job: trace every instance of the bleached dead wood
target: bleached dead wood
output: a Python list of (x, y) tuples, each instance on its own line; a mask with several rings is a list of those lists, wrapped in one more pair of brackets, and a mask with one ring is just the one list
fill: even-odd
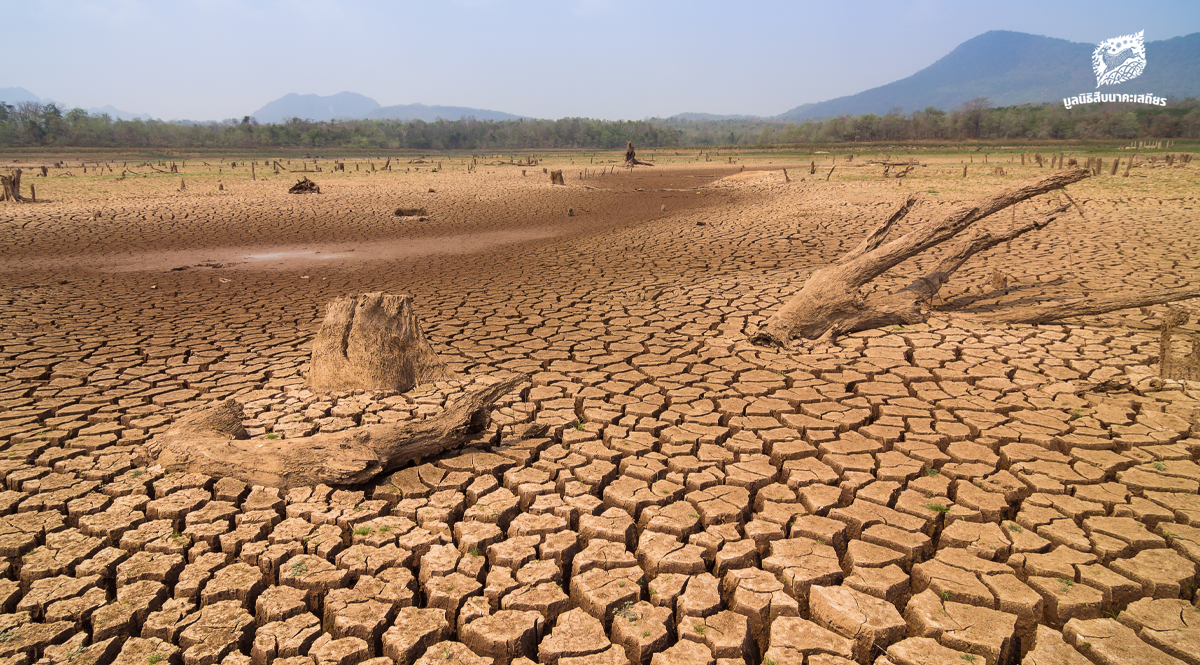
[[(487, 385), (473, 387), (454, 397), (442, 412), (428, 419), (367, 426), (339, 432), (284, 439), (251, 439), (243, 426), (243, 406), (229, 398), (191, 411), (145, 446), (146, 461), (172, 471), (238, 478), (248, 483), (283, 488), (317, 484), (346, 485), (360, 484), (387, 470), (461, 445), (488, 427), (490, 406), (528, 380), (519, 375)], [(416, 385), (454, 378), (422, 333), (409, 296), (377, 293), (340, 297), (329, 304), (323, 325), (314, 342), (308, 386), (317, 391), (364, 389), (409, 390)]]
[[(933, 296), (971, 256), (1028, 232), (1040, 230), (1067, 210), (1070, 204), (1061, 205), (1011, 227), (980, 223), (1001, 210), (1090, 177), (1090, 170), (1074, 169), (1027, 181), (954, 210), (942, 218), (921, 223), (894, 240), (886, 240), (894, 225), (906, 216), (916, 201), (910, 196), (856, 247), (831, 265), (814, 270), (796, 295), (783, 304), (751, 338), (758, 344), (787, 347), (793, 339), (829, 338), (871, 328), (926, 322)], [(1200, 286), (1078, 299), (1059, 303), (1005, 308), (974, 316), (983, 322), (1042, 323), (1073, 317), (1200, 297)], [(951, 240), (955, 243), (934, 269), (895, 293), (862, 295), (860, 290), (888, 270), (925, 251)]]
[(248, 483), (284, 489), (323, 483), (338, 486), (359, 484), (412, 461), (461, 446), (488, 427), (490, 406), (498, 399), (519, 387), (528, 377), (520, 375), (491, 385), (473, 388), (455, 398), (441, 413), (429, 419), (377, 425), (292, 439), (250, 439), (242, 425), (242, 406), (231, 398), (189, 412), (163, 434), (151, 440), (145, 447), (146, 462), (161, 465), (167, 472), (196, 473), (217, 477), (233, 477)]

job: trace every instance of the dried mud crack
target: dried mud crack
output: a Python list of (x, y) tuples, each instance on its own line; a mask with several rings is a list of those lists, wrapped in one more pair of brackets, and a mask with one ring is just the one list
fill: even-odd
[[(1200, 646), (1197, 576), (1200, 553), (1200, 394), (1194, 384), (1158, 380), (1160, 306), (1049, 325), (968, 325), (934, 314), (928, 323), (862, 332), (788, 351), (757, 347), (748, 339), (808, 273), (850, 251), (910, 190), (854, 180), (785, 181), (781, 172), (673, 166), (659, 159), (655, 168), (585, 180), (563, 163), (566, 187), (517, 172), (320, 175), (321, 196), (292, 197), (275, 182), (225, 184), (228, 196), (203, 195), (203, 179), (188, 174), (188, 194), (131, 179), (127, 198), (103, 201), (81, 189), (39, 206), (14, 206), (0, 222), (0, 482), (0, 660), (51, 665), (297, 665), (679, 663), (1195, 663)], [(941, 297), (965, 310), (1123, 290), (1182, 288), (1199, 272), (1194, 199), (1173, 192), (1195, 179), (1182, 170), (1153, 174), (1145, 196), (1112, 195), (1103, 176), (1072, 186), (1086, 217), (986, 250), (957, 272)], [(490, 426), (467, 445), (357, 486), (278, 489), (138, 464), (143, 446), (193, 407), (232, 397), (242, 404), (251, 441), (277, 446), (291, 438), (436, 417), (460, 392), (520, 373), (532, 382), (498, 400)], [(459, 380), (424, 384), (409, 392), (316, 393), (304, 387), (310, 348), (328, 300), (369, 290), (411, 294), (428, 339)], [(436, 244), (482, 234), (509, 234), (470, 250), (412, 251), (263, 267), (250, 262), (228, 267), (221, 248)], [(944, 198), (929, 196), (910, 215), (913, 225), (995, 186), (992, 175), (965, 182), (951, 163)], [(890, 289), (936, 265), (937, 257), (913, 259), (878, 281)], [(119, 272), (95, 259), (137, 247)], [(194, 270), (143, 258), (171, 252)], [(395, 217), (396, 206), (426, 209), (429, 218)], [(939, 181), (918, 171), (903, 186)], [(1008, 275), (1004, 290), (991, 287), (997, 269)]]

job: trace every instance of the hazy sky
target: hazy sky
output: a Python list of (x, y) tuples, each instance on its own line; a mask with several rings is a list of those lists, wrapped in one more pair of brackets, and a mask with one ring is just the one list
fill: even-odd
[(56, 1), (0, 0), (6, 66), (0, 70), (0, 87), (24, 87), (39, 96), (82, 107), (111, 106), (167, 119), (220, 119), (244, 115), (285, 94), (359, 92), (385, 105), (415, 103), (468, 106), (538, 117), (646, 118), (689, 111), (775, 115), (798, 105), (854, 93), (908, 76), (934, 62), (965, 40), (992, 29), (1013, 30), (1090, 43), (1144, 29), (1149, 42), (1200, 31), (1200, 3), (1196, 0), (999, 0), (873, 0), (810, 2), (603, 0), (440, 0), (424, 2), (348, 0), (60, 0)]

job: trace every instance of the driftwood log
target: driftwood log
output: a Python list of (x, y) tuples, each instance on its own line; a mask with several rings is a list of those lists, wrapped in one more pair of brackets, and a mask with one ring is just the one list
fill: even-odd
[(489, 423), (489, 409), (496, 400), (518, 388), (528, 378), (521, 375), (490, 385), (471, 389), (460, 395), (436, 416), (425, 420), (376, 425), (294, 439), (250, 439), (242, 425), (242, 406), (230, 398), (189, 412), (164, 433), (146, 444), (145, 455), (149, 463), (161, 465), (167, 472), (196, 473), (217, 477), (232, 477), (250, 484), (286, 489), (323, 483), (334, 486), (357, 485), (412, 461), (461, 446), (486, 429)]
[(354, 389), (407, 391), (419, 384), (452, 378), (452, 374), (438, 356), (423, 334), (409, 296), (376, 292), (337, 298), (328, 305), (323, 323), (314, 340), (308, 386), (317, 391), (333, 391)]
[[(955, 272), (974, 254), (1045, 226), (1070, 208), (1070, 204), (1059, 205), (1023, 222), (1006, 227), (996, 224), (984, 225), (979, 222), (1015, 204), (1083, 180), (1092, 174), (1087, 169), (1073, 169), (1025, 182), (951, 211), (944, 218), (923, 222), (894, 240), (886, 240), (890, 230), (916, 205), (916, 197), (910, 197), (856, 247), (831, 265), (814, 270), (797, 294), (790, 299), (751, 337), (756, 344), (786, 348), (793, 339), (831, 339), (843, 334), (887, 326), (922, 323), (928, 319), (934, 297)], [(1181, 288), (1083, 298), (1048, 304), (1004, 308), (969, 317), (985, 322), (1034, 324), (1200, 297), (1200, 284)], [(862, 295), (862, 290), (874, 279), (908, 259), (950, 240), (955, 240), (947, 255), (928, 273), (895, 293)]]

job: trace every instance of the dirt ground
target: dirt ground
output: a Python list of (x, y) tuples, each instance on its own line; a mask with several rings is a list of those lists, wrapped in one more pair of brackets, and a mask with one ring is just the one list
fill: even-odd
[[(873, 331), (781, 352), (752, 346), (746, 338), (816, 268), (846, 252), (910, 192), (922, 196), (907, 225), (1046, 170), (1015, 163), (1020, 153), (930, 155), (905, 179), (881, 178), (881, 168), (829, 155), (702, 160), (664, 153), (631, 172), (589, 155), (561, 155), (536, 166), (462, 157), (416, 164), (359, 158), (333, 173), (333, 159), (279, 161), (290, 173), (238, 158), (168, 161), (112, 163), (113, 172), (73, 156), (44, 179), (31, 174), (59, 158), (21, 157), (39, 202), (0, 205), (0, 655), (4, 664), (331, 665), (437, 663), (647, 664), (1200, 663), (1200, 609), (1195, 609), (1200, 549), (1200, 393), (1197, 385), (1155, 383), (1162, 306), (1040, 326), (973, 326), (940, 312), (928, 324)], [(1184, 286), (1200, 277), (1197, 169), (1145, 163), (1126, 178), (1104, 174), (1068, 188), (1082, 210), (972, 259), (942, 293), (938, 308), (974, 310), (1098, 292)], [(502, 400), (477, 444), (382, 477), (365, 487), (276, 490), (140, 465), (138, 448), (189, 408), (230, 396), (244, 403), (252, 436), (273, 439), (428, 417), (466, 383), (528, 373), (531, 382)], [(371, 291), (412, 294), (428, 338), (461, 378), (404, 393), (315, 394), (303, 387), (310, 343), (333, 297)], [(884, 276), (880, 288), (900, 287), (936, 258), (936, 251)], [(1097, 394), (1084, 385), (1124, 376), (1135, 389)], [(1054, 193), (1001, 214), (1016, 219), (1048, 206)], [(322, 194), (285, 193), (302, 174), (318, 182)], [(544, 438), (517, 438), (528, 422), (550, 427)], [(552, 186), (542, 167), (563, 169), (567, 186)], [(990, 286), (997, 269), (1010, 278), (1007, 294)], [(424, 208), (424, 215), (396, 217), (396, 208)]]

